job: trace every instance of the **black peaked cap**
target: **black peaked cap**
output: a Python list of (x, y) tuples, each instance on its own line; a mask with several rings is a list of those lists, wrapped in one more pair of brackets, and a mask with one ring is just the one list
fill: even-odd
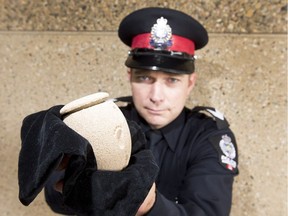
[[(203, 48), (208, 42), (208, 34), (205, 28), (196, 20), (190, 16), (180, 11), (168, 8), (151, 7), (145, 8), (133, 12), (124, 18), (119, 25), (118, 35), (122, 42), (132, 48), (125, 63), (126, 66), (131, 68), (144, 69), (150, 70), (184, 74), (190, 74), (194, 72), (194, 50)], [(153, 37), (151, 37), (151, 32), (152, 28), (161, 17), (167, 20), (167, 24), (171, 28), (172, 34), (172, 45), (166, 46), (165, 48), (161, 47), (160, 48), (153, 45)], [(137, 36), (143, 36), (144, 35), (145, 39), (143, 43), (142, 42), (134, 44), (133, 40)], [(189, 49), (182, 49), (186, 46), (187, 40), (189, 44), (194, 44), (193, 46), (189, 45)]]
[(168, 23), (172, 29), (173, 35), (178, 35), (187, 38), (191, 40), (195, 43), (195, 50), (200, 49), (204, 47), (208, 42), (208, 34), (205, 28), (196, 20), (192, 17), (180, 11), (172, 9), (166, 8), (151, 7), (149, 8), (144, 8), (133, 12), (124, 18), (120, 23), (118, 31), (118, 35), (122, 42), (127, 45), (130, 46), (133, 38), (140, 34), (147, 33), (151, 32), (151, 27), (155, 24), (156, 20), (162, 16), (168, 20)]

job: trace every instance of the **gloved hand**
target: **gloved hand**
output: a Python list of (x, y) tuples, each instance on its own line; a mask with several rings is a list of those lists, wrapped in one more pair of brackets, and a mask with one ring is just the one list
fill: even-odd
[(61, 105), (55, 106), (47, 110), (35, 113), (28, 116), (24, 119), (21, 129), (21, 149), (19, 154), (18, 169), (19, 199), (25, 205), (29, 205), (42, 190), (50, 175), (58, 166), (64, 155), (76, 155), (84, 161), (88, 161), (96, 166), (95, 159), (92, 148), (88, 141), (67, 126), (62, 120), (59, 111), (64, 106)]
[(156, 179), (158, 171), (158, 167), (152, 155), (151, 151), (144, 148), (146, 140), (144, 135), (136, 123), (128, 121), (132, 139), (132, 154), (128, 166), (121, 171), (100, 171), (87, 163), (83, 169), (83, 161), (77, 157), (71, 158), (65, 173), (63, 193), (64, 199), (64, 203), (72, 209), (79, 215), (123, 216), (134, 216), (147, 195), (153, 183)]

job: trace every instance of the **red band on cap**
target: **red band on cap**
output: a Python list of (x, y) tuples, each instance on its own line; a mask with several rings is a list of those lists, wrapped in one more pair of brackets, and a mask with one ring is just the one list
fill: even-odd
[[(172, 46), (168, 47), (167, 50), (172, 51), (185, 52), (191, 55), (193, 55), (194, 54), (195, 46), (194, 42), (186, 38), (180, 36), (174, 35), (172, 35)], [(152, 47), (150, 43), (151, 37), (150, 38), (151, 34), (149, 33), (146, 33), (135, 36), (134, 38), (133, 38), (131, 46), (132, 49), (137, 48), (143, 48), (154, 49), (154, 47)]]

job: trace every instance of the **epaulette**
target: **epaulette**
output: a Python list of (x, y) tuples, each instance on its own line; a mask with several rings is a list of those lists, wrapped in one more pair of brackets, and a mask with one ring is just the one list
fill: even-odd
[(229, 123), (228, 122), (222, 113), (216, 109), (212, 107), (199, 106), (195, 106), (191, 111), (192, 112), (203, 112), (207, 114), (208, 113), (216, 122), (217, 128), (220, 129), (224, 129), (229, 127)]

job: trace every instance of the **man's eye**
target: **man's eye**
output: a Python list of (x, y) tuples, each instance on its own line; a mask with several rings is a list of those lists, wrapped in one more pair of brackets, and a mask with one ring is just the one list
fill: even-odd
[(150, 79), (150, 77), (146, 76), (137, 76), (137, 80), (142, 81), (149, 81)]
[(179, 79), (170, 77), (169, 79), (168, 77), (168, 82), (171, 83), (176, 83), (180, 80)]

